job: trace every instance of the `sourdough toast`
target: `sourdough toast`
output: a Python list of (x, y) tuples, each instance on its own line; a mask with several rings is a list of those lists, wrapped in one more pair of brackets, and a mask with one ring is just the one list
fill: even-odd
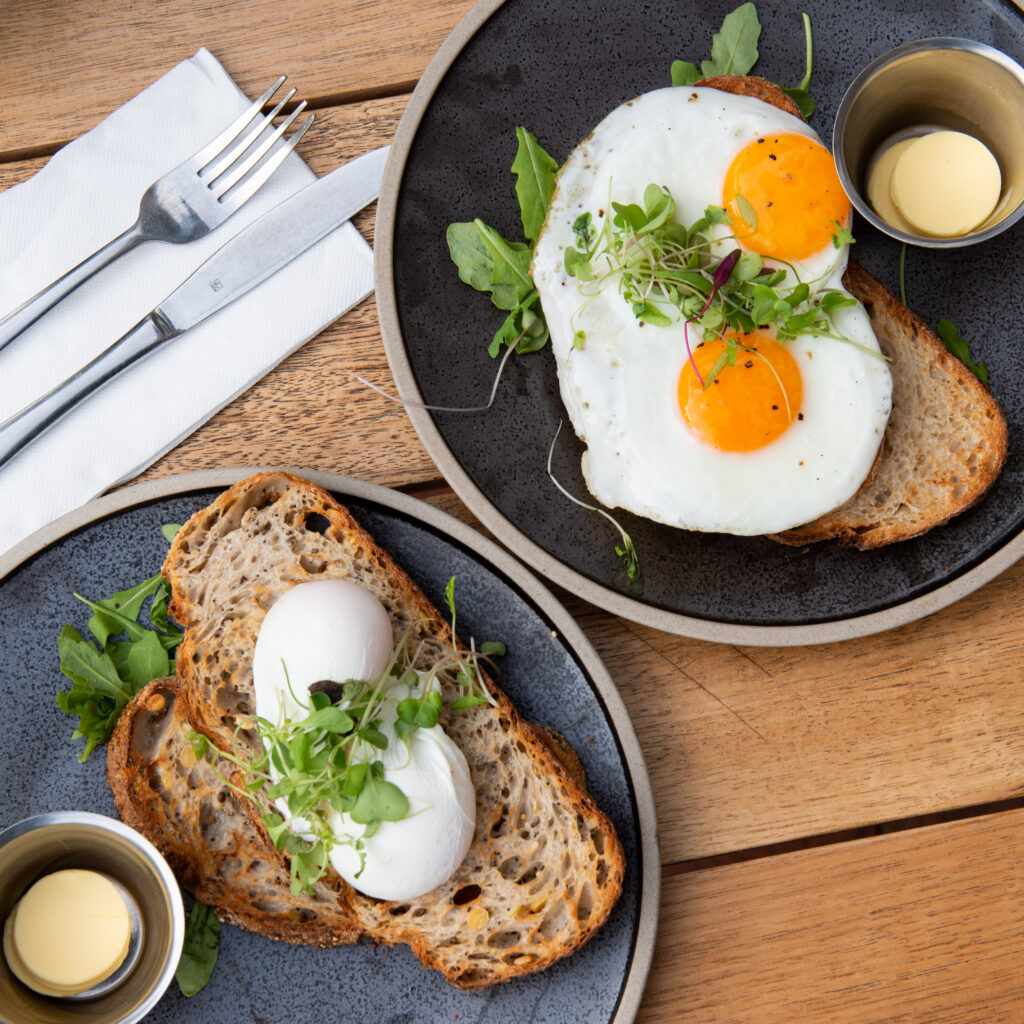
[[(883, 353), (891, 360), (893, 383), (892, 410), (874, 468), (858, 492), (844, 504), (809, 523), (770, 537), (787, 545), (800, 545), (830, 539), (865, 550), (919, 536), (973, 506), (995, 482), (1006, 458), (1008, 430), (1003, 412), (988, 390), (960, 359), (950, 354), (936, 334), (857, 262), (851, 260), (843, 279), (845, 287), (864, 305)], [(736, 94), (753, 96), (799, 117), (799, 111), (791, 99), (772, 83), (753, 76), (717, 76), (697, 84)]]
[(330, 871), (310, 897), (291, 898), (286, 857), (274, 850), (260, 822), (262, 808), (234, 796), (205, 760), (193, 763), (183, 747), (187, 728), (195, 728), (225, 750), (252, 707), (251, 658), (262, 617), (280, 594), (305, 579), (348, 578), (370, 589), (386, 607), (397, 635), (411, 624), (423, 658), (436, 660), (451, 631), (411, 580), (331, 496), (313, 484), (288, 474), (266, 473), (238, 483), (178, 532), (163, 570), (172, 587), (171, 612), (187, 629), (178, 657), (178, 682), (158, 681), (140, 693), (122, 716), (108, 755), (108, 775), (120, 813), (167, 853), (180, 878), (228, 920), (270, 937), (330, 946), (366, 936), (385, 943), (407, 942), (419, 958), (461, 988), (478, 988), (544, 968), (582, 945), (608, 916), (621, 888), (625, 860), (613, 827), (537, 731), (521, 720), (507, 698), (488, 680), (496, 704), (441, 713), (445, 730), (465, 753), (477, 796), (476, 830), (469, 853), (452, 878), (422, 898), (398, 903), (364, 898)]

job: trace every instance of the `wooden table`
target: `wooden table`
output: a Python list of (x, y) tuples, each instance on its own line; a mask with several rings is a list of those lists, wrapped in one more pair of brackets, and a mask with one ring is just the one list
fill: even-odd
[[(562, 594), (609, 668), (632, 714), (650, 768), (658, 811), (664, 883), (658, 944), (640, 1021), (652, 1022), (1024, 1022), (1024, 797), (1024, 607), (1020, 605), (1024, 567), (1020, 564), (958, 605), (887, 635), (823, 647), (772, 649), (712, 645), (637, 626)], [(27, 178), (54, 152), (201, 45), (206, 45), (251, 96), (283, 69), (319, 114), (300, 151), (318, 174), (390, 139), (418, 75), (473, 0), (402, 4), (394, 0), (249, 0), (233, 4), (220, 0), (6, 0), (0, 7), (0, 189)], [(141, 479), (228, 465), (279, 464), (347, 474), (404, 490), (473, 521), (439, 475), (403, 412), (354, 381), (356, 372), (385, 387), (390, 378), (371, 297), (302, 349), (146, 472)], [(373, 208), (357, 224), (372, 242)]]

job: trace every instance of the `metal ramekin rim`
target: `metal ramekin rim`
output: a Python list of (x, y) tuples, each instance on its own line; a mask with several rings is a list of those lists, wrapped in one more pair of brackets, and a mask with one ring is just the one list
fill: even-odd
[(1024, 200), (1001, 219), (983, 230), (947, 238), (910, 234), (890, 225), (878, 216), (857, 187), (849, 171), (845, 151), (843, 130), (854, 104), (865, 84), (879, 71), (898, 59), (911, 54), (947, 50), (956, 50), (973, 53), (998, 64), (1019, 80), (1024, 90), (1024, 67), (1008, 55), (989, 44), (961, 37), (943, 36), (906, 42), (877, 57), (861, 70), (847, 88), (839, 105), (833, 127), (833, 148), (837, 172), (844, 190), (860, 215), (879, 230), (898, 241), (921, 247), (940, 249), (960, 248), (986, 241), (1008, 229), (1024, 215)]

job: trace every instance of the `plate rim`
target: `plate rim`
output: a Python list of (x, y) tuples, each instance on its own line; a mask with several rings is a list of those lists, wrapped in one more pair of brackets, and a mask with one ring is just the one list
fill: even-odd
[[(643, 625), (695, 639), (748, 646), (797, 646), (830, 643), (872, 635), (914, 622), (951, 605), (985, 585), (1024, 556), (1024, 530), (1019, 531), (992, 554), (967, 571), (921, 595), (880, 610), (827, 622), (769, 626), (738, 623), (681, 614), (645, 603), (592, 580), (551, 555), (505, 517), (472, 480), (455, 457), (427, 410), (408, 403), (405, 408), (423, 445), (448, 484), (485, 527), (533, 570), (579, 597), (607, 611)], [(451, 32), (420, 77), (395, 132), (383, 174), (377, 210), (374, 267), (376, 301), (385, 353), (399, 393), (409, 403), (423, 403), (404, 344), (398, 314), (394, 274), (394, 239), (399, 195), (407, 159), (421, 122), (443, 78), (471, 38), (507, 0), (478, 0)]]
[(572, 615), (536, 576), (500, 546), (443, 510), (396, 490), (343, 475), (278, 466), (221, 468), (180, 473), (132, 485), (94, 500), (46, 525), (0, 556), (0, 582), (43, 551), (82, 528), (138, 505), (202, 490), (225, 489), (252, 474), (262, 472), (287, 472), (297, 474), (336, 494), (381, 505), (436, 530), (471, 551), (487, 565), (511, 580), (554, 626), (561, 640), (582, 666), (604, 707), (625, 762), (636, 805), (641, 874), (637, 917), (627, 971), (610, 1024), (632, 1024), (638, 1013), (653, 959), (660, 905), (661, 869), (656, 813), (649, 772), (631, 717), (608, 670)]

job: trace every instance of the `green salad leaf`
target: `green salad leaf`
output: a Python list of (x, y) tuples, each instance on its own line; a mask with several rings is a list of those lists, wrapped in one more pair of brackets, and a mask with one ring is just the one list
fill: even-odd
[(941, 318), (937, 323), (937, 333), (948, 351), (962, 360), (967, 366), (983, 384), (988, 385), (989, 373), (985, 364), (976, 361), (972, 358), (968, 343), (960, 334), (957, 325), (949, 318)]
[(516, 127), (516, 134), (519, 145), (511, 170), (516, 176), (516, 190), (526, 239), (534, 243), (541, 231), (553, 191), (558, 167), (557, 163), (540, 145), (535, 136), (522, 127)]
[(175, 975), (180, 990), (184, 996), (191, 997), (203, 989), (209, 981), (218, 958), (221, 929), (221, 924), (212, 908), (196, 900), (192, 908), (186, 927), (183, 947)]
[(529, 271), (533, 255), (533, 244), (540, 232), (554, 187), (558, 165), (530, 132), (520, 126), (516, 131), (518, 147), (511, 169), (517, 178), (515, 186), (526, 242), (509, 241), (480, 219), (450, 224), (447, 229), (446, 238), (451, 258), (458, 268), (460, 279), (478, 291), (490, 294), (493, 305), (509, 313), (489, 344), (489, 354), (496, 358), (504, 347), (514, 347), (521, 354), (539, 350), (548, 342), (549, 333)]
[[(710, 77), (725, 75), (747, 75), (759, 59), (758, 44), (762, 29), (754, 3), (747, 2), (728, 14), (712, 40), (711, 58), (703, 60), (699, 66), (689, 61), (677, 60), (672, 63), (670, 71), (672, 86), (689, 86)], [(796, 104), (804, 118), (808, 119), (814, 113), (815, 105), (808, 92), (812, 71), (812, 37), (809, 17), (805, 12), (802, 16), (805, 36), (805, 75), (796, 87), (780, 87)]]
[[(86, 745), (78, 759), (84, 762), (98, 746), (107, 741), (124, 707), (139, 690), (154, 678), (173, 674), (175, 652), (183, 633), (168, 619), (167, 606), (171, 591), (159, 573), (134, 586), (98, 601), (74, 595), (93, 611), (87, 626), (93, 640), (85, 638), (69, 624), (63, 627), (58, 639), (61, 672), (73, 682), (71, 688), (56, 695), (57, 704), (62, 711), (80, 719), (71, 739), (86, 739)], [(150, 600), (149, 627), (140, 621), (146, 601)]]
[(726, 74), (745, 75), (755, 65), (759, 56), (757, 46), (762, 29), (754, 3), (746, 2), (726, 16), (718, 33), (714, 35), (712, 40), (711, 59), (702, 61), (701, 68), (704, 78)]
[(688, 86), (709, 77), (728, 74), (743, 75), (748, 73), (759, 57), (757, 45), (762, 30), (754, 3), (746, 2), (726, 16), (719, 30), (712, 38), (711, 58), (702, 61), (700, 67), (688, 61), (676, 60), (671, 64), (671, 77), (673, 86)]
[(817, 107), (808, 92), (813, 67), (812, 44), (812, 36), (810, 18), (806, 13), (801, 13), (805, 34), (805, 75), (799, 84), (793, 88), (781, 87), (782, 91), (788, 95), (797, 105), (805, 120), (809, 119)]

